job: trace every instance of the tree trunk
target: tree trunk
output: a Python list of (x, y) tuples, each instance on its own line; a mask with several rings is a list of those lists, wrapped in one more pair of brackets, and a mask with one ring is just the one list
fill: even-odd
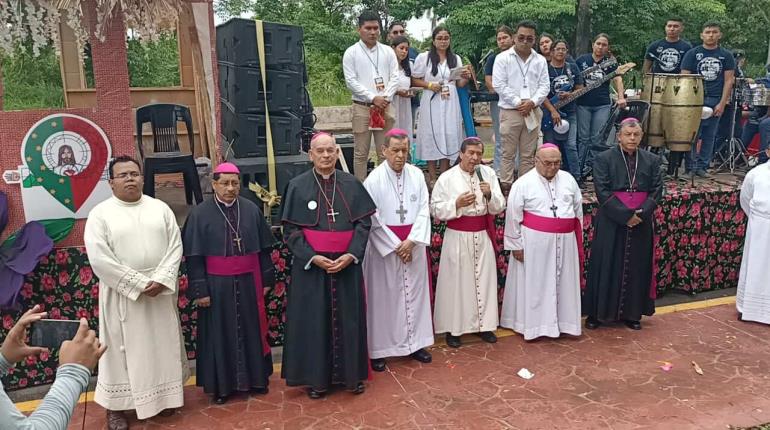
[(591, 52), (591, 19), (590, 0), (578, 0), (576, 17), (577, 15), (576, 32), (574, 47), (574, 49), (572, 53), (575, 57), (582, 54)]
[(0, 59), (0, 110), (1, 112), (4, 108), (4, 91), (3, 76), (2, 63), (2, 59)]
[(768, 38), (768, 48), (767, 59), (765, 64), (767, 65), (770, 64), (770, 38)]

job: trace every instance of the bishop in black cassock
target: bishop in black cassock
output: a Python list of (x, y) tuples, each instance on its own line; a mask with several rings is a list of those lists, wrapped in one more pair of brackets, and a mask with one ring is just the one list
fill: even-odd
[(595, 192), (600, 207), (594, 221), (594, 237), (592, 242), (586, 291), (583, 300), (583, 311), (587, 314), (586, 327), (590, 329), (597, 328), (602, 322), (623, 320), (628, 327), (641, 330), (641, 315), (651, 316), (654, 312), (655, 285), (653, 275), (653, 261), (654, 213), (662, 192), (662, 179), (659, 157), (638, 147), (643, 132), (637, 119), (625, 119), (618, 134), (619, 145), (603, 152), (594, 161), (593, 171)]
[(183, 228), (183, 242), (189, 281), (188, 296), (198, 303), (196, 382), (221, 405), (232, 392), (251, 392), (263, 394), (267, 392), (268, 380), (273, 371), (271, 353), (267, 340), (267, 326), (263, 287), (270, 283), (262, 273), (272, 273), (271, 248), (276, 240), (265, 220), (261, 211), (253, 202), (239, 196), (240, 182), (237, 167), (229, 163), (221, 163), (215, 171), (213, 178), (215, 197), (193, 208)]
[(292, 179), (284, 195), (282, 220), (285, 240), (293, 255), (292, 278), (288, 291), (282, 371), (282, 376), (290, 386), (309, 386), (308, 395), (313, 399), (322, 397), (331, 386), (339, 385), (358, 394), (364, 391), (363, 381), (368, 378), (369, 364), (368, 360), (365, 292), (361, 264), (363, 260), (371, 224), (370, 218), (377, 208), (362, 184), (353, 176), (335, 169), (337, 154), (333, 138), (327, 134), (319, 134), (312, 139), (310, 153), (314, 168)]

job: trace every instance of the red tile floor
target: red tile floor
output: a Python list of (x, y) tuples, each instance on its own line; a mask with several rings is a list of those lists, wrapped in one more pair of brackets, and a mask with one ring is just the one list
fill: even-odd
[[(309, 400), (302, 389), (286, 387), (277, 374), (272, 379), (268, 396), (240, 396), (221, 406), (213, 405), (198, 387), (186, 387), (186, 405), (172, 417), (131, 422), (131, 429), (347, 429), (358, 428), (433, 429), (634, 429), (638, 428), (683, 429), (721, 429), (770, 422), (770, 331), (767, 326), (737, 321), (733, 304), (661, 315), (643, 321), (644, 329), (637, 333), (619, 325), (586, 332), (580, 337), (526, 342), (519, 336), (502, 337), (496, 345), (481, 343), (473, 336), (465, 336), (466, 345), (456, 351), (442, 345), (432, 349), (434, 362), (426, 366), (408, 359), (389, 360), (390, 372), (378, 373), (359, 397), (342, 391), (321, 400)], [(104, 410), (90, 402), (86, 422), (87, 429), (105, 429)], [(83, 405), (78, 406), (70, 429), (81, 429)], [(526, 381), (515, 374), (524, 366), (536, 375)], [(694, 372), (693, 360), (703, 369), (703, 376)], [(660, 368), (664, 361), (674, 365), (668, 372)]]

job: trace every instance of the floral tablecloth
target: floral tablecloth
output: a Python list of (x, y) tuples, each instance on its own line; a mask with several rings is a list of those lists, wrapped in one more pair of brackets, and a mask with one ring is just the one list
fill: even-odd
[[(735, 186), (712, 183), (699, 185), (700, 189), (679, 188), (672, 184), (667, 185), (666, 194), (655, 216), (659, 242), (655, 249), (658, 264), (656, 273), (659, 295), (675, 290), (692, 293), (736, 286), (747, 219), (738, 204), (739, 192)], [(35, 272), (29, 275), (20, 294), (19, 309), (25, 309), (36, 303), (44, 304), (51, 318), (75, 319), (82, 317), (88, 318), (93, 328), (98, 326), (98, 283), (90, 267), (83, 247), (56, 249), (41, 261)], [(290, 283), (290, 268), (291, 256), (284, 244), (278, 243), (272, 252), (272, 260), (276, 268), (277, 277), (275, 286), (266, 291), (266, 300), (270, 342), (275, 345), (282, 343), (283, 326), (285, 319), (286, 291)], [(48, 354), (29, 358), (15, 367), (3, 380), (5, 387), (10, 390), (50, 383), (55, 373), (58, 350)], [(195, 358), (195, 349), (197, 308), (181, 293), (179, 299), (180, 316), (189, 359)], [(592, 193), (584, 195), (584, 242), (588, 256), (593, 231), (592, 220), (598, 208)], [(443, 233), (445, 226), (435, 221), (431, 243), (434, 277), (437, 272)], [(504, 251), (497, 259), (499, 298), (502, 299), (509, 255)], [(21, 310), (3, 310), (0, 337), (4, 339), (6, 333), (20, 314)], [(497, 242), (502, 245), (504, 220), (501, 215), (497, 219)], [(183, 263), (180, 272), (180, 291), (184, 292), (188, 286)]]

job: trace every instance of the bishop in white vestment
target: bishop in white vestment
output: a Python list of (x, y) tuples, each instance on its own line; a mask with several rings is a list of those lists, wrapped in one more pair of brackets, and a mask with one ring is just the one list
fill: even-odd
[(742, 320), (770, 324), (770, 285), (767, 266), (770, 261), (770, 163), (764, 163), (754, 168), (748, 172), (741, 187), (740, 200), (741, 207), (748, 217), (748, 226), (746, 232), (738, 284), (736, 306)]
[(500, 325), (512, 329), (529, 340), (543, 336), (559, 337), (562, 332), (578, 337), (581, 333), (581, 300), (580, 283), (582, 268), (580, 255), (582, 250), (582, 197), (578, 184), (568, 172), (560, 170), (561, 154), (554, 144), (545, 144), (539, 149), (535, 158), (535, 169), (526, 173), (514, 183), (508, 198), (504, 245), (506, 250), (512, 251), (509, 262)]
[(461, 145), (460, 163), (441, 175), (435, 185), (431, 198), (431, 211), (434, 217), (447, 222), (442, 248), (436, 289), (434, 323), (435, 333), (446, 333), (447, 345), (458, 348), (461, 344), (459, 336), (465, 333), (479, 333), (484, 341), (492, 343), (497, 340), (494, 333), (498, 325), (497, 276), (495, 247), (492, 240), (494, 236), (494, 215), (505, 211), (505, 200), (501, 192), (497, 176), (492, 168), (480, 165), (483, 149), (483, 142), (475, 136), (464, 140)]
[(119, 411), (135, 409), (138, 419), (149, 418), (165, 410), (183, 406), (183, 385), (189, 374), (178, 312), (178, 271), (182, 256), (181, 234), (172, 210), (163, 202), (142, 194), (142, 179), (139, 164), (127, 157), (117, 157), (110, 165), (110, 180), (114, 196), (97, 205), (90, 213), (85, 226), (84, 241), (92, 269), (99, 279), (99, 339), (109, 347), (99, 362), (95, 401), (108, 410), (108, 428), (126, 428), (116, 422), (126, 420)]
[(409, 155), (409, 145), (408, 132), (401, 129), (393, 129), (387, 133), (383, 152), (387, 162), (381, 164), (364, 180), (364, 186), (377, 206), (377, 211), (373, 218), (363, 265), (367, 296), (367, 311), (368, 345), (373, 371), (385, 370), (385, 357), (403, 356), (410, 355), (416, 360), (426, 363), (431, 361), (431, 355), (423, 349), (433, 344), (434, 340), (430, 304), (430, 278), (427, 248), (430, 244), (431, 226), (429, 207), (429, 196), (423, 172), (418, 168), (406, 163)]

